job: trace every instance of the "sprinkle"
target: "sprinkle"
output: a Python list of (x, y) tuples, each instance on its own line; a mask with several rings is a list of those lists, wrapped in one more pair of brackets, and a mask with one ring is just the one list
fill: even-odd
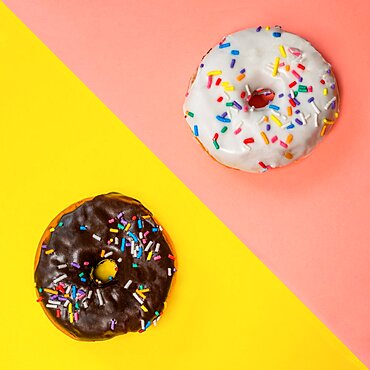
[(329, 89), (325, 88), (323, 90), (323, 94), (325, 97), (328, 93), (328, 90)]
[(54, 304), (46, 304), (47, 309), (48, 308), (51, 308), (56, 309), (58, 306)]
[(125, 238), (122, 238), (121, 243), (121, 248), (120, 248), (123, 253), (125, 249), (126, 239)]
[(280, 141), (280, 145), (285, 148), (289, 147), (288, 146), (286, 143), (281, 140)]
[(144, 302), (138, 295), (138, 294), (134, 292), (133, 295), (136, 300), (142, 305)]
[(222, 74), (222, 71), (220, 70), (212, 70), (214, 71), (210, 71), (206, 74), (209, 76), (213, 76)]
[(281, 33), (279, 32), (273, 32), (273, 36), (277, 38), (280, 37), (281, 37)]
[(286, 58), (287, 54), (286, 56), (286, 52), (285, 49), (283, 45), (280, 45), (279, 47), (280, 53), (283, 58)]
[(318, 114), (315, 114), (314, 120), (315, 126), (316, 127), (318, 127)]
[(108, 223), (114, 223), (115, 219), (113, 218), (109, 220), (108, 219)]
[(53, 253), (54, 251), (54, 249), (51, 249), (44, 252), (46, 253), (44, 254), (48, 255)]
[(261, 161), (257, 163), (262, 167), (262, 168), (267, 170), (267, 166)]
[(239, 55), (240, 54), (239, 50), (231, 50), (231, 54), (234, 55)]
[(225, 48), (230, 47), (231, 44), (229, 43), (222, 43), (224, 44), (219, 44), (219, 48)]
[(98, 295), (99, 306), (103, 306), (104, 304), (104, 303), (100, 289), (96, 289), (97, 297)]
[(113, 332), (115, 328), (116, 321), (117, 320), (113, 319), (112, 318), (110, 328)]
[(220, 148), (220, 147), (216, 140), (213, 140), (213, 144), (217, 150)]
[(258, 26), (256, 29), (256, 32), (260, 32), (262, 28), (262, 26)]
[(262, 130), (260, 133), (265, 143), (265, 144), (269, 144), (269, 141), (266, 135)]
[(304, 113), (300, 113), (300, 116), (304, 126), (305, 124), (306, 126), (307, 122), (306, 119), (303, 114)]
[(292, 107), (290, 106), (287, 107), (287, 112), (288, 116), (292, 116)]
[(239, 81), (243, 80), (245, 78), (245, 74), (243, 73), (239, 75), (238, 75), (236, 79)]
[(218, 102), (222, 102), (223, 101), (223, 97), (221, 95), (217, 100)]
[(216, 81), (215, 85), (218, 86), (219, 86), (222, 80), (221, 78), (218, 78)]
[(266, 130), (269, 131), (270, 131), (271, 127), (271, 125), (269, 124), (266, 125)]
[(230, 123), (231, 121), (231, 119), (222, 117), (223, 116), (217, 115), (216, 118), (218, 120), (225, 123)]
[(131, 284), (132, 284), (132, 280), (128, 280), (126, 284), (124, 285), (124, 289), (128, 289)]
[(150, 251), (147, 257), (147, 261), (150, 261), (152, 257), (153, 251)]
[(288, 51), (295, 56), (301, 56), (302, 53), (301, 52), (299, 49), (291, 47), (292, 48), (288, 48)]
[(321, 78), (320, 83), (324, 85), (325, 83), (326, 82), (322, 79)]
[(275, 136), (271, 138), (271, 142), (274, 143), (278, 140), (278, 138), (275, 134)]
[(300, 119), (296, 118), (295, 121), (297, 123), (300, 125), (303, 125), (303, 123)]
[(298, 88), (298, 92), (307, 92), (308, 90), (307, 86), (303, 85), (299, 85)]
[(118, 263), (122, 262), (122, 258), (121, 257), (117, 259), (117, 262), (120, 262)]
[(286, 139), (286, 143), (289, 144), (291, 143), (293, 139), (293, 135), (291, 134), (289, 134)]
[(304, 79), (294, 70), (292, 70), (292, 73), (299, 81), (300, 82)]
[(145, 329), (145, 322), (142, 318), (140, 321), (141, 321), (141, 327), (144, 332)]
[(221, 133), (225, 133), (227, 131), (228, 127), (226, 126), (225, 126), (221, 129)]
[(71, 265), (72, 266), (79, 269), (80, 267), (80, 265), (78, 263), (74, 262), (72, 262)]
[(240, 133), (242, 129), (240, 127), (234, 131), (235, 136), (236, 135)]
[(194, 132), (194, 136), (198, 137), (199, 136), (199, 132), (198, 127), (197, 125), (194, 125), (193, 132)]
[(310, 102), (315, 112), (318, 114), (321, 112), (317, 106), (316, 105), (314, 101), (313, 100)]
[(232, 59), (230, 64), (230, 68), (234, 68), (236, 60), (234, 59)]
[(287, 152), (284, 154), (285, 158), (290, 159), (294, 158), (293, 157), (292, 153), (288, 152)]
[(67, 267), (69, 265), (65, 264), (60, 264), (62, 265), (58, 265), (57, 268), (59, 269), (63, 269)]
[(153, 241), (149, 241), (149, 242), (145, 248), (145, 252), (147, 252), (153, 244)]
[(282, 122), (274, 115), (270, 115), (270, 118), (280, 127), (282, 126)]
[(270, 104), (268, 107), (271, 109), (276, 110), (276, 111), (280, 110), (280, 107), (279, 107), (275, 105)]
[(168, 276), (172, 276), (172, 272), (171, 268), (168, 268)]
[(160, 243), (157, 243), (156, 245), (155, 252), (158, 253), (160, 248)]
[(117, 224), (118, 229), (123, 230), (124, 228), (124, 226), (120, 223)]
[(285, 69), (287, 72), (290, 71), (290, 65), (286, 65), (285, 68)]
[(133, 268), (138, 268), (138, 264), (134, 263), (132, 265)]
[(161, 259), (161, 256), (159, 255), (157, 256), (155, 256), (154, 259), (156, 261)]
[(55, 231), (55, 229), (56, 228), (52, 227), (49, 229), (50, 233), (51, 233)]
[(132, 239), (134, 239), (135, 242), (138, 242), (139, 241), (136, 235), (130, 231), (127, 233)]
[(244, 144), (247, 144), (254, 143), (254, 138), (251, 137), (249, 138), (244, 139)]
[(62, 275), (52, 281), (54, 282), (52, 283), (56, 284), (61, 281), (67, 278), (69, 276), (66, 274), (64, 274)]
[(101, 241), (101, 237), (95, 234), (92, 235), (92, 236), (95, 240), (100, 241)]
[(43, 297), (41, 296), (39, 296), (36, 301), (39, 302), (41, 302), (43, 299)]
[(326, 111), (335, 100), (336, 102), (336, 97), (333, 97), (324, 107)]
[(148, 312), (148, 309), (143, 305), (140, 306), (140, 307), (144, 312)]
[(326, 131), (327, 126), (325, 124), (322, 128), (321, 133), (320, 131), (320, 136), (324, 136)]
[(76, 299), (76, 286), (74, 285), (72, 285), (72, 293), (71, 294), (73, 299)]
[(105, 254), (105, 258), (109, 257), (114, 253), (111, 251)]
[(313, 90), (312, 86), (308, 86), (307, 90), (308, 92), (312, 92)]
[(288, 86), (290, 87), (288, 88), (293, 88), (297, 83), (298, 82), (295, 81), (291, 82)]
[(126, 231), (126, 232), (130, 229), (131, 225), (130, 223), (127, 223), (126, 227), (125, 227), (124, 231)]
[(210, 89), (212, 85), (212, 75), (210, 75), (209, 77), (208, 75), (207, 88)]
[(241, 110), (242, 108), (242, 107), (239, 103), (234, 100), (233, 103), (235, 107), (236, 105), (237, 109)]
[(109, 231), (113, 233), (118, 233), (119, 230), (118, 229), (110, 228)]
[(332, 125), (336, 122), (335, 121), (327, 120), (326, 118), (322, 120), (324, 121), (323, 122), (326, 124)]
[(279, 64), (280, 60), (280, 59), (281, 58), (277, 57), (276, 56), (273, 69), (272, 76), (276, 76), (277, 74)]

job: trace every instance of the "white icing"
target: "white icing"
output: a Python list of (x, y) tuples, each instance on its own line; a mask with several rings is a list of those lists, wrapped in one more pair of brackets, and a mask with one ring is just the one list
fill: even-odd
[[(275, 27), (268, 30), (262, 28), (259, 33), (254, 29), (247, 29), (227, 36), (220, 44), (224, 45), (230, 42), (230, 46), (221, 48), (217, 45), (209, 51), (202, 61), (203, 67), (199, 66), (194, 80), (189, 89), (184, 105), (185, 117), (197, 138), (212, 157), (227, 166), (251, 172), (264, 172), (268, 168), (281, 167), (309, 154), (312, 150), (332, 128), (338, 112), (339, 99), (337, 85), (330, 65), (310, 43), (301, 37)], [(249, 107), (246, 97), (259, 88), (272, 89), (276, 95), (270, 104), (280, 107), (277, 112), (269, 107), (259, 108)], [(298, 90), (298, 85), (312, 86), (312, 92), (299, 92), (296, 98), (301, 104), (292, 108), (292, 115), (288, 116), (287, 107), (291, 106), (288, 95)], [(280, 57), (280, 63), (286, 64), (279, 67), (275, 77), (273, 73), (276, 57)], [(225, 123), (218, 120), (215, 116), (221, 116), (225, 111), (231, 121)], [(209, 79), (208, 72), (221, 70), (221, 74), (212, 76), (212, 84), (208, 89)], [(226, 103), (235, 101), (241, 106), (241, 110), (235, 105), (226, 107)], [(301, 83), (293, 73), (293, 69), (304, 79)], [(245, 68), (245, 77), (238, 82), (237, 78)], [(294, 137), (289, 144), (285, 143), (289, 133)], [(271, 118), (272, 114), (282, 123), (281, 127)], [(254, 138), (254, 143), (243, 143), (246, 138)], [(273, 37), (274, 32), (280, 32), (282, 37)], [(230, 54), (233, 49), (239, 51), (239, 55)], [(217, 78), (222, 78), (222, 83), (216, 86)], [(267, 145), (261, 133), (265, 134), (269, 142)], [(286, 55), (280, 51), (280, 45), (283, 45)], [(231, 60), (235, 58), (235, 66), (231, 68)], [(297, 83), (293, 88), (288, 87), (293, 81)], [(243, 100), (240, 96), (245, 90), (246, 96)], [(300, 69), (297, 64), (302, 64), (306, 69)], [(218, 134), (216, 147), (213, 139)], [(225, 133), (220, 132), (223, 127), (227, 127)], [(278, 139), (273, 144), (272, 140), (276, 135)], [(290, 66), (290, 71), (285, 70), (285, 65)], [(222, 103), (216, 100), (223, 96)], [(264, 119), (265, 115), (269, 118), (268, 123)], [(234, 90), (228, 89), (230, 85), (234, 86)], [(301, 121), (302, 125), (297, 124), (296, 119)], [(244, 106), (248, 106), (248, 111), (244, 111)], [(285, 156), (293, 155), (291, 160)], [(313, 96), (314, 102), (308, 102)], [(334, 109), (330, 106), (334, 100)], [(229, 85), (221, 84), (229, 81)], [(319, 80), (325, 80), (324, 85)], [(295, 128), (290, 128), (291, 122)], [(323, 95), (326, 87), (327, 94)], [(269, 132), (266, 125), (270, 125)], [(280, 93), (285, 95), (279, 98)]]

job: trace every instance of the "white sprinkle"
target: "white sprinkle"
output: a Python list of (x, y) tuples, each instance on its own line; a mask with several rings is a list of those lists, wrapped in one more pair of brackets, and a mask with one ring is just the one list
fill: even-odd
[(246, 93), (247, 91), (247, 96), (250, 96), (251, 94), (251, 92), (248, 84), (246, 84), (245, 87)]
[(59, 305), (62, 303), (59, 301), (48, 300), (48, 303), (52, 305)]
[(117, 262), (120, 262), (118, 263), (122, 262), (122, 258), (120, 258), (122, 257), (118, 258)]
[(257, 124), (260, 124), (264, 121), (265, 117), (266, 116), (262, 116), (258, 121)]
[(278, 116), (279, 118), (281, 115), (278, 111), (274, 111), (274, 115)]
[(90, 290), (88, 292), (87, 298), (90, 299), (91, 299), (93, 292), (94, 291)]
[(85, 309), (88, 308), (88, 301), (84, 301), (83, 304), (83, 306)]
[(119, 245), (119, 238), (117, 237), (115, 237), (115, 245)]
[(104, 304), (103, 299), (101, 294), (100, 289), (96, 289), (97, 294), (99, 302), (99, 306), (103, 306)]
[(67, 307), (69, 305), (70, 301), (68, 300), (66, 300), (63, 305), (65, 307)]
[(65, 293), (68, 294), (70, 293), (71, 289), (71, 285), (68, 285)]
[(172, 276), (172, 272), (171, 268), (168, 268), (168, 276)]
[(156, 246), (155, 251), (157, 254), (160, 248), (160, 243), (157, 243)]
[(104, 255), (105, 258), (110, 256), (114, 253), (111, 251), (107, 253)]
[(134, 291), (133, 295), (136, 300), (142, 305), (144, 302)]
[(160, 224), (158, 227), (160, 231), (163, 231), (163, 228)]
[(101, 237), (95, 234), (93, 234), (92, 237), (97, 240), (100, 241), (101, 241)]
[(335, 96), (325, 105), (324, 109), (325, 108), (326, 111), (335, 100), (336, 102), (336, 97)]
[(307, 122), (303, 114), (304, 113), (300, 113), (300, 116), (304, 126), (305, 124), (306, 126)]
[(132, 239), (131, 244), (131, 254), (134, 254), (134, 251), (135, 243)]
[(62, 264), (57, 266), (58, 269), (62, 269), (67, 267), (67, 264)]
[(52, 308), (55, 309), (59, 307), (56, 305), (50, 304), (46, 304), (47, 309), (48, 308)]
[(125, 289), (128, 289), (132, 282), (132, 280), (128, 280), (126, 284), (124, 286)]
[(139, 232), (139, 238), (142, 239), (143, 239), (143, 233), (141, 232)]
[(317, 106), (314, 101), (311, 101), (311, 105), (313, 106), (314, 111), (318, 114), (321, 112)]
[(316, 127), (320, 126), (318, 124), (318, 114), (315, 114), (314, 123), (315, 123), (315, 127)]
[(153, 241), (149, 241), (149, 242), (145, 248), (144, 250), (145, 252), (149, 251), (150, 247), (153, 245)]
[(224, 91), (224, 93), (226, 96), (227, 100), (230, 100), (230, 97), (226, 91)]
[(290, 91), (291, 99), (294, 99), (295, 97), (294, 92), (291, 88)]
[(54, 282), (52, 283), (56, 284), (61, 281), (67, 278), (68, 277), (67, 274), (64, 274), (62, 275), (52, 281)]
[(145, 330), (145, 322), (142, 318), (140, 321), (141, 321), (141, 329), (144, 330)]
[(281, 126), (281, 129), (284, 129), (288, 127), (291, 123), (292, 122), (289, 122)]

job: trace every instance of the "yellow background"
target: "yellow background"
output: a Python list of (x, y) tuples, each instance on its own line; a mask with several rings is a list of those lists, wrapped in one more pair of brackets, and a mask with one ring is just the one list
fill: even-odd
[[(0, 202), (1, 215), (0, 228), (2, 257), (1, 276), (1, 363), (3, 369), (170, 369), (333, 370), (348, 370), (365, 368), (337, 338), (213, 215), (57, 58), (0, 2), (0, 159), (1, 163)], [(118, 191), (140, 199), (157, 217), (173, 239), (179, 270), (168, 301), (168, 307), (157, 327), (143, 334), (133, 333), (104, 342), (90, 343), (76, 342), (54, 328), (36, 302), (33, 279), (33, 259), (39, 239), (51, 219), (64, 208), (83, 198), (110, 191)]]

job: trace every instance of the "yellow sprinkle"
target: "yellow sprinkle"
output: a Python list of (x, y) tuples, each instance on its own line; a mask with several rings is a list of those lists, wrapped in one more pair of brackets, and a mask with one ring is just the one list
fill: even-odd
[(286, 71), (290, 71), (290, 65), (286, 65), (285, 68)]
[(144, 312), (148, 312), (148, 309), (143, 305), (142, 304), (141, 308)]
[(117, 233), (118, 233), (118, 229), (110, 228), (110, 232)]
[(229, 85), (230, 83), (225, 81), (220, 83), (222, 84), (220, 85), (224, 86), (224, 87)]
[(290, 106), (287, 107), (287, 112), (288, 116), (292, 116), (292, 107)]
[(69, 315), (69, 319), (70, 323), (73, 323), (73, 313), (70, 313)]
[(339, 112), (335, 112), (335, 118), (338, 118), (339, 116)]
[(323, 90), (323, 94), (325, 97), (328, 93), (328, 90), (329, 89), (325, 88)]
[(105, 254), (105, 252), (104, 248), (101, 252), (101, 256), (102, 258)]
[(234, 91), (235, 89), (235, 87), (233, 86), (227, 86), (229, 87), (225, 87), (224, 90), (227, 91)]
[(288, 152), (287, 152), (284, 154), (285, 158), (290, 159), (294, 158), (293, 157), (292, 153)]
[(322, 128), (320, 135), (320, 136), (324, 136), (325, 135), (326, 127), (328, 126), (324, 125)]
[(149, 292), (151, 290), (148, 288), (144, 289), (141, 289), (140, 292), (145, 293), (145, 292)]
[(69, 303), (68, 308), (68, 313), (70, 313), (71, 315), (72, 311), (72, 303)]
[(265, 30), (266, 28), (266, 30), (270, 30), (270, 26), (266, 26)]
[(54, 249), (51, 249), (44, 252), (46, 253), (44, 254), (48, 255), (54, 252)]
[(143, 292), (137, 289), (136, 288), (136, 292), (139, 296), (140, 294), (140, 298), (141, 297), (144, 299), (146, 299), (146, 295), (143, 294)]
[(283, 45), (280, 45), (279, 48), (281, 55), (283, 58), (286, 58), (287, 55), (285, 49)]
[(55, 229), (56, 228), (52, 227), (49, 229), (50, 233), (51, 233), (55, 231)]
[(291, 134), (289, 134), (286, 139), (286, 143), (289, 144), (291, 143), (293, 139), (293, 135)]
[(69, 298), (70, 296), (70, 294), (64, 294), (63, 297), (65, 298)]
[(323, 119), (323, 122), (326, 124), (330, 124), (331, 125), (335, 123), (335, 121), (327, 120), (328, 119)]
[(146, 215), (141, 217), (144, 219), (147, 219), (151, 217), (150, 215)]
[(114, 239), (112, 238), (108, 239), (110, 240), (110, 243), (112, 243)]
[(270, 115), (270, 118), (280, 127), (282, 126), (282, 122), (275, 116), (274, 115)]
[(222, 72), (221, 70), (212, 70), (214, 71), (210, 71), (206, 74), (209, 76), (219, 75), (223, 73)]
[(150, 261), (152, 257), (153, 252), (151, 251), (150, 251), (147, 257), (147, 261)]
[(262, 130), (260, 133), (262, 137), (264, 140), (265, 144), (269, 144), (269, 141), (266, 135)]
[(46, 288), (42, 290), (46, 291), (45, 292), (52, 294), (58, 294), (58, 291), (52, 289)]
[(128, 231), (130, 229), (131, 225), (132, 224), (128, 223), (125, 228), (124, 231)]
[(277, 74), (278, 69), (279, 65), (280, 59), (281, 58), (277, 57), (276, 56), (273, 69), (272, 76), (276, 76)]
[(236, 79), (239, 81), (242, 81), (240, 80), (244, 79), (245, 75), (244, 73), (239, 75), (238, 75)]

